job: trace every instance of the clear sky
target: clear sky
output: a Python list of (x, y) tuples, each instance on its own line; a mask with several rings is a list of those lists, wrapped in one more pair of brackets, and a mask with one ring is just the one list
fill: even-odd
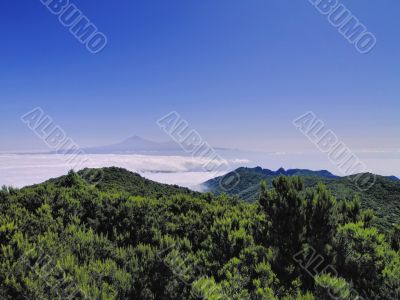
[(343, 140), (351, 147), (358, 149), (373, 149), (400, 148), (400, 19), (398, 15), (400, 4), (398, 0), (376, 1), (341, 1), (377, 36), (377, 46), (371, 53), (361, 55), (349, 44), (307, 0), (296, 1), (268, 0), (184, 0), (109, 1), (101, 0), (72, 1), (108, 37), (108, 45), (101, 53), (94, 55), (87, 51), (39, 0), (25, 1), (2, 1), (0, 9), (0, 63), (0, 97), (1, 105), (0, 132), (0, 151), (37, 149), (44, 146), (20, 120), (20, 116), (39, 105), (78, 143), (85, 146), (112, 143), (133, 135), (159, 140), (168, 139), (156, 124), (156, 120), (172, 110), (179, 112), (211, 145), (237, 148), (290, 151), (314, 146), (292, 125), (292, 120), (307, 111), (313, 111)]

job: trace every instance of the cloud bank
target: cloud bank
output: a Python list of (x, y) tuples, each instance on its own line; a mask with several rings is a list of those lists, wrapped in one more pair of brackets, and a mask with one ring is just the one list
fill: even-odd
[[(209, 172), (203, 168), (208, 162), (207, 160), (183, 156), (172, 156), (105, 154), (89, 154), (88, 159), (82, 167), (98, 168), (116, 166), (136, 172), (149, 179), (164, 183), (175, 184), (191, 188), (198, 189), (199, 184), (216, 176), (223, 175), (213, 172)], [(65, 175), (70, 169), (63, 155), (47, 154), (0, 154), (0, 185), (19, 187), (39, 183), (51, 178)], [(253, 167), (258, 165), (273, 170), (283, 167), (287, 169), (294, 168), (302, 168), (316, 170), (326, 169), (337, 175), (342, 175), (328, 159), (325, 154), (316, 152), (310, 153), (249, 153), (238, 158), (237, 153), (224, 152), (222, 156), (226, 158), (227, 166), (225, 170), (234, 169), (240, 166), (246, 166)], [(376, 152), (358, 152), (359, 156), (366, 164), (370, 172), (382, 175), (394, 175), (400, 178), (400, 151), (391, 151), (386, 153)]]
[[(138, 155), (92, 154), (94, 155), (87, 155), (87, 161), (81, 167), (95, 168), (116, 166), (121, 167), (140, 174), (147, 178), (164, 183), (174, 184), (193, 188), (204, 181), (223, 174), (206, 171), (205, 166), (219, 165), (218, 161), (209, 162), (208, 160), (196, 158), (180, 156), (160, 156)], [(65, 156), (52, 154), (0, 154), (0, 185), (4, 185), (17, 187), (21, 187), (42, 182), (50, 178), (61, 176), (66, 174), (70, 168), (67, 163)], [(227, 160), (226, 170), (233, 169), (238, 163), (243, 164), (249, 161), (242, 159), (234, 159), (232, 160)]]

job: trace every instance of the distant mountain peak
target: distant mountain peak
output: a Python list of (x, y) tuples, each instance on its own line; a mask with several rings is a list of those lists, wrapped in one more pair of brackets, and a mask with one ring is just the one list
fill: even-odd
[(132, 135), (134, 136), (131, 136), (125, 139), (124, 141), (131, 140), (147, 140), (137, 135)]
[(281, 174), (286, 174), (286, 170), (282, 167), (281, 167), (275, 172)]
[(164, 142), (159, 142), (147, 139), (137, 135), (132, 135), (134, 136), (131, 136), (123, 140), (122, 141), (121, 143), (128, 141), (143, 141), (153, 143), (162, 143)]
[(86, 153), (154, 153), (163, 153), (163, 154), (172, 152), (177, 153), (182, 151), (179, 145), (177, 145), (173, 140), (163, 142), (159, 142), (148, 140), (137, 135), (132, 136), (127, 138), (118, 143), (99, 147), (95, 147), (84, 149)]
[(152, 143), (164, 143), (162, 142), (158, 142), (147, 139), (137, 135), (132, 135), (134, 136), (131, 136), (125, 139), (120, 142), (121, 143), (129, 141), (142, 141)]

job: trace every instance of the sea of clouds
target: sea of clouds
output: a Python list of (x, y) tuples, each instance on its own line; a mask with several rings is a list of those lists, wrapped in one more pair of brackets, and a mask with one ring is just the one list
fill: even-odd
[[(314, 170), (326, 169), (337, 175), (343, 175), (328, 159), (324, 153), (285, 153), (281, 152), (269, 153), (246, 153), (246, 155), (239, 155), (235, 153), (225, 153), (221, 156), (226, 158), (227, 166), (219, 169), (226, 171), (222, 173), (206, 171), (205, 166), (211, 167), (208, 160), (184, 156), (165, 156), (129, 154), (88, 154), (86, 162), (79, 167), (95, 168), (116, 166), (135, 172), (149, 179), (163, 183), (175, 184), (198, 190), (201, 189), (200, 184), (210, 179), (241, 166), (246, 166), (250, 167), (259, 166), (273, 170), (283, 167), (287, 169), (292, 168), (302, 168)], [(0, 185), (19, 187), (40, 183), (48, 179), (64, 175), (72, 168), (67, 164), (67, 159), (64, 155), (48, 154), (0, 154)], [(357, 153), (362, 161), (367, 165), (369, 171), (381, 175), (394, 175), (400, 178), (400, 150), (385, 152), (365, 152), (361, 151)], [(215, 160), (215, 164), (220, 163)]]
[[(141, 155), (93, 154), (85, 155), (85, 162), (80, 164), (80, 168), (95, 168), (116, 166), (138, 173), (149, 179), (164, 183), (173, 184), (194, 188), (198, 188), (199, 184), (216, 176), (223, 175), (224, 172), (206, 171), (211, 166), (221, 164), (217, 161), (212, 161), (211, 165), (209, 160), (184, 156), (163, 156)], [(0, 185), (4, 185), (17, 187), (21, 187), (42, 182), (48, 179), (64, 175), (71, 169), (65, 156), (54, 154), (0, 154)], [(249, 163), (244, 159), (227, 159), (224, 167), (219, 170), (229, 171), (239, 165)]]

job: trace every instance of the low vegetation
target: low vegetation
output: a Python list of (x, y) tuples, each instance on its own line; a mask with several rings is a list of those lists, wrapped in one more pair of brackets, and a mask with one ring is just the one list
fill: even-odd
[(0, 194), (0, 299), (234, 299), (340, 299), (400, 299), (400, 226), (395, 226), (384, 235), (375, 226), (373, 210), (363, 210), (360, 198), (336, 199), (324, 184), (305, 189), (303, 180), (296, 176), (275, 178), (271, 184), (262, 183), (257, 201), (251, 204), (233, 196), (194, 193), (186, 189), (154, 183), (121, 169), (103, 169), (105, 178), (96, 185), (90, 184), (75, 173), (24, 189), (2, 188)]
[[(333, 175), (327, 171), (293, 170), (286, 171), (282, 169), (275, 172), (257, 167), (255, 168), (240, 168), (236, 170), (237, 174), (241, 177), (239, 183), (226, 192), (230, 195), (236, 195), (242, 199), (249, 202), (257, 202), (261, 191), (260, 186), (260, 181), (266, 181), (269, 186), (272, 186), (272, 181), (282, 174), (289, 176), (300, 176), (303, 180), (305, 187), (314, 187), (320, 182), (324, 183), (337, 199), (346, 199), (351, 198), (356, 194), (361, 200), (361, 206), (363, 210), (372, 209), (376, 217), (374, 220), (376, 227), (383, 232), (388, 232), (392, 229), (394, 224), (398, 223), (400, 219), (400, 181), (394, 177), (387, 177), (376, 175), (374, 184), (367, 190), (363, 191), (357, 188), (353, 181), (346, 177), (338, 177)], [(215, 194), (220, 194), (224, 192), (219, 183), (222, 178), (219, 177), (208, 181), (203, 184), (206, 190)]]

